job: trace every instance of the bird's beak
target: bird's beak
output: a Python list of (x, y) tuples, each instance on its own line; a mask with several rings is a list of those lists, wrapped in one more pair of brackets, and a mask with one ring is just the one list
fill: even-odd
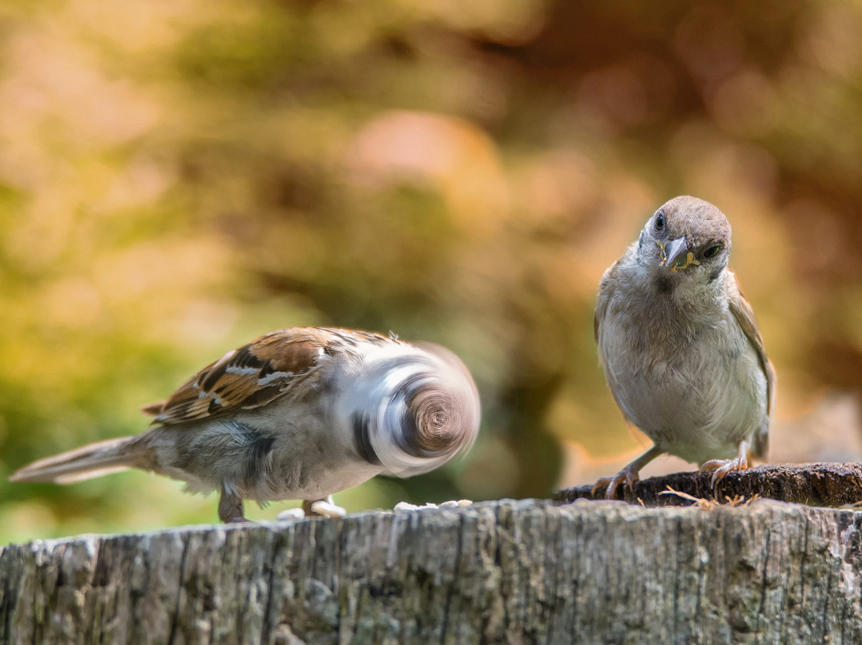
[(667, 243), (663, 248), (663, 259), (661, 265), (668, 267), (674, 272), (678, 269), (684, 269), (693, 264), (700, 264), (694, 258), (693, 252), (689, 252), (686, 238), (683, 236)]

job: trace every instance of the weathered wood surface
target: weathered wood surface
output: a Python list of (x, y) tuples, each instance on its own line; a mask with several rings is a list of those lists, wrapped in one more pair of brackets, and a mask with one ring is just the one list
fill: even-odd
[(466, 508), (394, 513), (367, 513), (340, 520), (313, 520), (268, 526), (203, 526), (135, 536), (87, 537), (6, 547), (0, 554), (0, 643), (429, 643), (785, 643), (862, 642), (862, 513), (762, 501), (743, 508), (646, 508), (615, 502), (579, 501), (568, 506), (527, 500), (481, 503)]
[[(766, 498), (795, 503), (818, 506), (840, 507), (862, 501), (862, 465), (849, 463), (819, 463), (799, 465), (770, 465), (728, 474), (717, 486), (718, 501), (725, 501), (738, 496), (750, 499), (756, 495)], [(703, 473), (694, 471), (651, 478), (637, 482), (633, 492), (626, 486), (619, 487), (616, 492), (616, 498), (650, 507), (661, 506), (689, 506), (691, 502), (678, 496), (663, 494), (669, 487), (679, 492), (703, 499), (716, 499), (711, 482), (712, 473)], [(606, 487), (599, 487), (593, 495), (589, 485), (559, 491), (554, 497), (555, 501), (568, 503), (578, 499), (605, 499)]]

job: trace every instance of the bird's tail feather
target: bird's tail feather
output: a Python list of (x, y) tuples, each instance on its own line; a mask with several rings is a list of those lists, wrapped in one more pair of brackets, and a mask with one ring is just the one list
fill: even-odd
[(8, 478), (13, 482), (52, 482), (60, 484), (68, 484), (124, 470), (135, 465), (136, 451), (127, 449), (136, 437), (122, 437), (94, 443), (57, 455), (36, 461), (18, 470)]

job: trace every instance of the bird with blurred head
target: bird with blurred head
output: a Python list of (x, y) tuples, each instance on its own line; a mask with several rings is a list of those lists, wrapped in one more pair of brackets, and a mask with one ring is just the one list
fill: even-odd
[(593, 325), (600, 357), (611, 392), (626, 419), (651, 438), (655, 445), (613, 477), (598, 480), (593, 491), (606, 484), (608, 499), (624, 481), (631, 489), (641, 468), (661, 454), (668, 453), (699, 464), (702, 470), (713, 470), (713, 486), (730, 471), (747, 468), (749, 457), (765, 460), (768, 448), (768, 430), (775, 397), (775, 371), (765, 352), (763, 341), (752, 309), (744, 297), (734, 273), (727, 267), (731, 246), (731, 228), (725, 215), (715, 206), (697, 198), (682, 195), (667, 202), (648, 220), (638, 239), (615, 264), (608, 269), (601, 280)]
[(305, 512), (324, 515), (343, 515), (344, 511), (331, 503), (331, 494), (357, 485), (380, 473), (406, 477), (436, 469), (473, 444), (479, 428), (480, 412), (478, 393), (469, 371), (452, 352), (431, 343), (411, 344), (373, 333), (341, 329), (303, 327), (275, 331), (223, 356), (188, 380), (167, 401), (144, 407), (156, 426), (139, 435), (103, 441), (32, 463), (13, 474), (10, 481), (70, 483), (130, 468), (139, 468), (184, 481), (191, 492), (219, 491), (218, 517), (224, 522), (244, 521), (243, 500), (270, 501), (302, 498)]

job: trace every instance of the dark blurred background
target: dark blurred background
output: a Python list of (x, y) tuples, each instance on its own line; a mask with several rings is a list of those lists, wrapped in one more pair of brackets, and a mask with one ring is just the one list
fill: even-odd
[[(181, 495), (179, 483), (135, 471), (68, 487), (10, 485), (5, 476), (24, 463), (98, 439), (137, 433), (148, 424), (138, 407), (164, 398), (194, 371), (244, 342), (273, 329), (312, 324), (357, 327), (442, 343), (461, 355), (477, 377), (485, 408), (481, 437), (470, 456), (428, 476), (406, 481), (379, 479), (335, 497), (350, 510), (412, 502), (548, 495), (554, 488), (612, 474), (650, 442), (626, 427), (605, 386), (593, 341), (592, 316), (598, 281), (660, 203), (680, 193), (713, 201), (728, 215), (734, 230), (733, 265), (756, 311), (779, 376), (779, 404), (773, 431), (772, 461), (862, 460), (858, 389), (862, 368), (862, 7), (845, 2), (804, 0), (711, 3), (541, 0), (425, 1), (285, 0), (280, 1), (160, 0), (119, 3), (108, 0), (12, 0), (0, 9), (0, 543), (88, 531), (128, 531), (216, 519), (215, 500)], [(644, 474), (693, 466), (664, 458)], [(287, 505), (249, 513), (267, 519)]]

